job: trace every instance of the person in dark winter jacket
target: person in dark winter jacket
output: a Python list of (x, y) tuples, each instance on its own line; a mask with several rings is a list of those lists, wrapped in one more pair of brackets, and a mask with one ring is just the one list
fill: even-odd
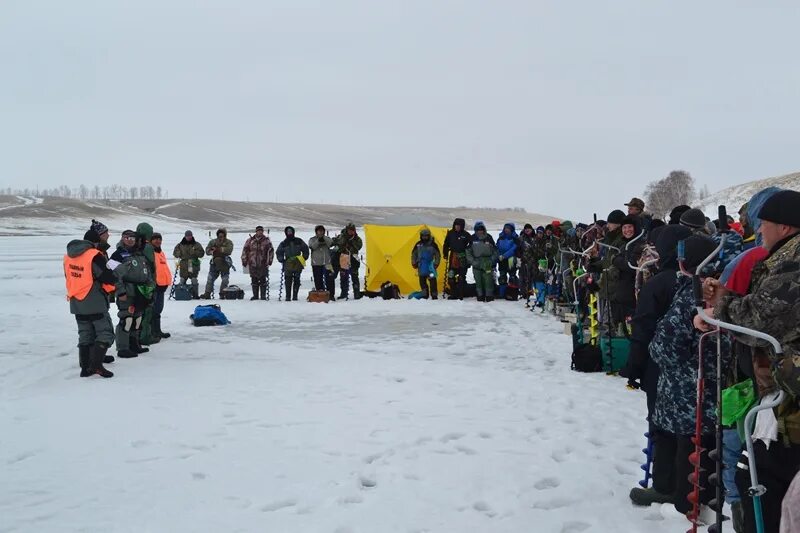
[(632, 316), (636, 305), (635, 291), (636, 271), (631, 265), (636, 266), (645, 244), (644, 240), (641, 236), (641, 222), (639, 218), (628, 216), (623, 221), (621, 228), (622, 235), (621, 250), (612, 260), (612, 267), (615, 271), (616, 277), (615, 290), (611, 297), (611, 306), (614, 322), (621, 324), (626, 324), (628, 318)]
[(352, 281), (354, 299), (358, 300), (362, 297), (360, 286), (359, 274), (360, 262), (357, 255), (363, 246), (363, 242), (361, 238), (357, 233), (356, 226), (352, 223), (348, 223), (338, 236), (333, 239), (333, 253), (332, 260), (334, 271), (334, 275), (339, 275), (340, 279), (341, 293), (338, 299), (347, 299), (349, 295), (349, 288)]
[[(670, 308), (676, 291), (679, 270), (677, 254), (678, 242), (689, 237), (692, 233), (689, 229), (679, 225), (671, 225), (661, 231), (656, 242), (659, 272), (642, 286), (631, 325), (630, 348), (628, 363), (623, 373), (628, 379), (628, 384), (633, 388), (642, 388), (647, 396), (648, 420), (650, 424), (649, 431), (654, 443), (658, 437), (651, 423), (656, 401), (659, 371), (658, 365), (650, 359), (650, 344), (655, 334), (657, 324)], [(653, 488), (633, 488), (630, 495), (632, 502), (642, 505), (671, 502), (673, 498), (672, 489), (674, 481), (670, 462), (664, 469), (654, 469), (654, 479)]]
[(526, 303), (529, 302), (535, 280), (538, 279), (538, 265), (539, 253), (536, 235), (531, 224), (526, 224), (519, 239), (520, 273), (520, 282), (521, 296), (526, 299)]
[(472, 241), (471, 236), (465, 229), (465, 220), (461, 218), (456, 218), (453, 223), (452, 229), (447, 232), (443, 248), (443, 253), (447, 266), (447, 277), (450, 294), (449, 299), (463, 299), (466, 283), (466, 276), (468, 268), (467, 259), (467, 251)]
[(145, 353), (150, 350), (142, 346), (140, 338), (144, 312), (153, 302), (155, 290), (154, 278), (141, 247), (142, 242), (137, 239), (137, 234), (131, 230), (127, 230), (122, 234), (122, 238), (111, 258), (111, 264), (117, 279), (116, 288), (116, 299), (119, 322), (116, 328), (116, 336), (117, 356), (121, 358), (129, 358), (136, 357), (141, 353)]
[(247, 269), (250, 275), (253, 294), (250, 300), (267, 300), (267, 295), (269, 272), (269, 268), (273, 263), (275, 251), (269, 237), (265, 234), (263, 226), (260, 225), (255, 228), (255, 234), (249, 237), (246, 241), (242, 251), (241, 259), (243, 268)]
[[(697, 387), (698, 351), (701, 333), (693, 325), (695, 302), (691, 277), (682, 275), (677, 280), (675, 292), (670, 308), (658, 323), (649, 349), (651, 358), (659, 369), (656, 403), (651, 423), (658, 435), (654, 440), (654, 479), (660, 479), (655, 490), (662, 496), (671, 494), (676, 510), (685, 515), (691, 508), (686, 496), (694, 489), (688, 478), (694, 467), (689, 460), (689, 454), (696, 450), (694, 445)], [(701, 446), (709, 450), (715, 447), (714, 428), (716, 417), (715, 399), (717, 346), (715, 342), (706, 342), (703, 352), (703, 366), (705, 377), (705, 391), (702, 401), (702, 425)], [(714, 241), (705, 236), (693, 235), (684, 241), (684, 254), (683, 267), (691, 273), (715, 248)], [(701, 461), (700, 487), (700, 504), (707, 504), (714, 496), (714, 489), (708, 485), (708, 474), (714, 471), (714, 463), (704, 454)], [(730, 340), (724, 334), (721, 338), (723, 375), (730, 363)]]
[(295, 236), (295, 230), (292, 226), (287, 226), (284, 231), (286, 237), (279, 245), (276, 254), (277, 259), (283, 266), (284, 279), (286, 291), (286, 301), (297, 301), (301, 282), (301, 274), (306, 262), (309, 257), (309, 248), (303, 240)]
[(104, 368), (103, 363), (113, 362), (114, 358), (105, 354), (114, 341), (114, 329), (109, 313), (109, 294), (115, 290), (116, 278), (106, 265), (107, 259), (99, 249), (102, 241), (96, 231), (90, 229), (84, 236), (84, 240), (71, 240), (67, 246), (67, 252), (63, 259), (64, 272), (70, 311), (75, 317), (77, 323), (80, 373), (81, 378), (96, 375), (106, 378), (113, 377), (113, 373)]
[(437, 271), (441, 258), (439, 248), (429, 229), (425, 228), (420, 231), (420, 239), (413, 248), (411, 256), (411, 263), (413, 268), (417, 270), (421, 289), (423, 294), (422, 298), (426, 299), (430, 296), (433, 300), (438, 299), (437, 276)]
[(211, 240), (206, 247), (206, 254), (212, 257), (204, 293), (200, 299), (210, 299), (214, 289), (214, 284), (217, 278), (221, 276), (220, 292), (229, 286), (229, 277), (232, 264), (230, 257), (233, 252), (234, 246), (232, 241), (227, 238), (227, 230), (223, 228), (217, 229), (216, 239)]
[(335, 299), (335, 286), (333, 272), (331, 247), (333, 246), (333, 242), (331, 238), (326, 235), (326, 230), (324, 226), (318, 225), (315, 229), (315, 235), (310, 238), (308, 244), (310, 250), (310, 254), (315, 287), (317, 291), (327, 290), (331, 301)]
[(497, 243), (499, 279), (498, 281), (500, 285), (505, 285), (509, 283), (517, 283), (516, 275), (517, 273), (517, 252), (519, 244), (519, 236), (516, 232), (515, 224), (509, 222), (504, 225), (503, 229), (498, 237)]
[(205, 251), (200, 243), (195, 240), (191, 231), (187, 230), (184, 235), (184, 238), (174, 247), (173, 256), (179, 260), (179, 276), (180, 284), (185, 285), (190, 279), (191, 283), (191, 294), (194, 299), (199, 299), (199, 285), (198, 278), (201, 268), (201, 260), (205, 255)]
[(494, 277), (494, 271), (498, 256), (497, 249), (493, 238), (487, 233), (485, 224), (481, 221), (477, 221), (474, 225), (474, 233), (470, 247), (467, 250), (467, 259), (468, 263), (473, 269), (473, 274), (476, 284), (476, 292), (478, 301), (489, 302), (494, 301), (494, 292), (495, 288)]
[(154, 252), (156, 271), (155, 276), (156, 288), (152, 310), (152, 337), (159, 340), (171, 338), (171, 334), (163, 331), (161, 327), (161, 320), (166, 298), (166, 292), (172, 284), (173, 278), (166, 256), (162, 250), (163, 236), (159, 233), (152, 233), (151, 242)]

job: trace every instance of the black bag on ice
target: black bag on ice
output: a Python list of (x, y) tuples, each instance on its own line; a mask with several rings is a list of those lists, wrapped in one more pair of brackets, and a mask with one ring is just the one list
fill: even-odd
[(591, 344), (582, 344), (575, 348), (572, 354), (572, 358), (571, 369), (580, 372), (598, 372), (602, 371), (602, 356), (600, 348)]

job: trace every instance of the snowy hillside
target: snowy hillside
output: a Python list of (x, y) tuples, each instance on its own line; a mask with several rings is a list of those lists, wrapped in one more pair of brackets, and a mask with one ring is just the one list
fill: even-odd
[(737, 218), (738, 211), (743, 204), (749, 201), (752, 196), (757, 192), (767, 187), (773, 186), (785, 189), (790, 189), (800, 191), (800, 172), (791, 174), (758, 180), (723, 189), (703, 200), (701, 208), (707, 215), (712, 216), (710, 213), (716, 214), (717, 207), (720, 205), (725, 205), (729, 214)]
[(309, 230), (319, 223), (338, 229), (351, 221), (360, 226), (367, 224), (415, 225), (420, 223), (449, 227), (455, 217), (461, 217), (470, 221), (483, 220), (491, 227), (500, 227), (507, 222), (545, 224), (554, 219), (550, 216), (512, 210), (476, 208), (349, 206), (314, 204), (290, 204), (243, 202), (216, 200), (128, 200), (120, 201), (67, 199), (50, 197), (44, 198), (13, 196), (0, 196), (0, 235), (55, 234), (72, 234), (79, 230), (85, 231), (91, 218), (97, 218), (117, 232), (134, 227), (141, 221), (149, 221), (159, 232), (180, 231), (190, 228), (198, 231), (213, 230), (223, 225), (232, 231), (251, 231), (258, 224), (274, 230), (289, 225)]
[[(129, 532), (430, 533), (576, 533), (580, 532), (667, 533), (687, 530), (687, 520), (662, 518), (658, 508), (634, 508), (627, 495), (641, 477), (645, 394), (626, 390), (624, 379), (569, 371), (571, 341), (554, 318), (527, 311), (521, 302), (355, 301), (320, 304), (276, 302), (278, 272), (272, 269), (272, 302), (222, 302), (233, 325), (222, 328), (193, 328), (187, 319), (196, 303), (167, 301), (163, 325), (173, 336), (138, 358), (108, 365), (117, 374), (112, 380), (78, 378), (75, 321), (68, 313), (61, 262), (64, 237), (4, 237), (0, 253), (0, 290), (7, 302), (0, 349), (0, 442), (0, 530), (7, 532)], [(247, 286), (247, 277), (236, 271), (231, 281)], [(302, 295), (310, 285), (305, 275)]]

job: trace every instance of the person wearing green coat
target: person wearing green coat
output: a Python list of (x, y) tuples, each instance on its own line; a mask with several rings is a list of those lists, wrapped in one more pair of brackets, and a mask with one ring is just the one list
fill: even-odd
[(338, 275), (340, 279), (341, 293), (338, 299), (348, 299), (350, 283), (352, 280), (353, 294), (356, 300), (361, 298), (359, 274), (360, 262), (357, 257), (359, 252), (363, 246), (363, 242), (361, 238), (357, 233), (356, 226), (352, 223), (348, 223), (338, 236), (333, 239), (332, 254), (332, 262), (334, 270), (334, 276)]
[(209, 242), (206, 248), (206, 254), (212, 257), (211, 263), (204, 294), (199, 297), (202, 299), (210, 299), (214, 289), (214, 284), (217, 278), (221, 276), (221, 280), (220, 291), (224, 290), (229, 285), (229, 276), (232, 263), (231, 257), (234, 247), (232, 241), (227, 238), (227, 231), (223, 227), (217, 230), (217, 237)]
[[(137, 225), (136, 232), (141, 252), (145, 258), (154, 286), (155, 284), (155, 275), (156, 269), (155, 250), (151, 243), (153, 232), (153, 227), (148, 223), (144, 222)], [(152, 327), (153, 317), (153, 301), (145, 308), (142, 318), (142, 324), (139, 339), (142, 345), (148, 345), (160, 342), (160, 337), (154, 334)]]
[(494, 270), (498, 260), (498, 252), (494, 239), (487, 233), (485, 224), (481, 221), (475, 221), (471, 246), (467, 248), (467, 262), (473, 269), (473, 275), (475, 279), (477, 297), (478, 301), (489, 302), (494, 300), (495, 283), (494, 278)]
[(179, 260), (179, 272), (180, 284), (184, 285), (191, 279), (191, 294), (194, 299), (199, 299), (198, 278), (201, 268), (201, 260), (205, 255), (205, 251), (201, 244), (195, 240), (191, 231), (187, 230), (184, 235), (184, 238), (174, 247), (173, 256)]

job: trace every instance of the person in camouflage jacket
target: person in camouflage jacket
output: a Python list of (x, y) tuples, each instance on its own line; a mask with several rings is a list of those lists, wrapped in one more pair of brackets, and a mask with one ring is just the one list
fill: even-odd
[(520, 286), (522, 290), (522, 297), (528, 301), (531, 294), (534, 283), (541, 278), (538, 268), (539, 252), (539, 247), (536, 236), (532, 224), (525, 224), (519, 239), (519, 252), (521, 261), (520, 272)]
[[(340, 279), (341, 293), (338, 299), (348, 299), (350, 282), (352, 282), (353, 291), (355, 300), (361, 298), (359, 274), (360, 262), (357, 255), (363, 246), (363, 242), (361, 238), (357, 233), (356, 226), (352, 223), (348, 223), (338, 236), (333, 239), (332, 258), (332, 262), (334, 270), (334, 276), (339, 275)], [(343, 260), (341, 256), (347, 256)]]
[(209, 273), (207, 277), (205, 291), (201, 298), (208, 299), (212, 296), (216, 279), (221, 276), (220, 292), (228, 287), (230, 271), (232, 266), (232, 261), (230, 257), (233, 252), (234, 246), (232, 241), (227, 238), (227, 230), (223, 228), (217, 229), (216, 239), (212, 239), (208, 244), (205, 251), (207, 255), (212, 256)]
[[(768, 490), (761, 500), (766, 532), (778, 531), (781, 501), (793, 477), (800, 469), (800, 335), (800, 192), (785, 190), (774, 194), (765, 201), (758, 215), (761, 220), (759, 232), (768, 251), (768, 257), (753, 268), (749, 292), (743, 296), (730, 293), (718, 281), (710, 280), (705, 283), (705, 296), (715, 304), (713, 314), (720, 320), (769, 334), (780, 342), (783, 353), (779, 355), (766, 343), (755, 338), (738, 335), (736, 339), (752, 347), (753, 351), (765, 351), (770, 359), (774, 383), (787, 393), (783, 405), (776, 409), (777, 427), (776, 441), (767, 447), (761, 439), (754, 443), (755, 460), (759, 467), (759, 482)], [(746, 471), (737, 470), (736, 481), (742, 495), (745, 512), (745, 528), (752, 527), (754, 523), (751, 500), (747, 492), (750, 483)], [(773, 391), (758, 390), (762, 397)]]
[(495, 288), (494, 273), (498, 258), (498, 252), (493, 238), (487, 233), (485, 224), (481, 221), (476, 221), (471, 245), (467, 250), (467, 262), (473, 269), (473, 274), (476, 284), (476, 292), (478, 301), (490, 302), (494, 300), (494, 292)]
[(273, 263), (275, 252), (273, 246), (269, 237), (265, 234), (263, 226), (260, 225), (255, 228), (255, 234), (249, 237), (245, 243), (242, 253), (241, 258), (243, 268), (247, 268), (251, 278), (251, 285), (253, 293), (251, 300), (255, 300), (259, 299), (263, 300), (267, 300), (268, 270)]
[[(662, 496), (669, 496), (679, 512), (685, 515), (691, 507), (685, 496), (693, 489), (687, 478), (694, 468), (689, 459), (689, 454), (694, 451), (694, 444), (698, 370), (698, 354), (701, 334), (693, 325), (695, 306), (691, 277), (683, 276), (678, 280), (672, 303), (666, 313), (659, 321), (649, 347), (651, 359), (659, 368), (656, 403), (652, 419), (654, 451), (653, 477), (659, 481), (655, 489)], [(705, 391), (702, 401), (702, 426), (701, 445), (709, 450), (715, 447), (714, 426), (716, 419), (715, 393), (716, 389), (716, 342), (709, 340), (704, 343), (703, 368), (705, 376)], [(710, 238), (697, 235), (685, 239), (685, 267), (691, 272), (714, 250), (715, 244)], [(715, 494), (708, 484), (708, 473), (714, 471), (714, 464), (704, 453), (702, 461), (703, 470), (699, 482), (702, 489), (699, 503), (708, 504)], [(727, 368), (731, 360), (729, 337), (722, 335), (722, 368)]]
[(173, 256), (179, 260), (179, 274), (180, 284), (184, 285), (191, 279), (191, 292), (194, 299), (199, 299), (199, 285), (198, 278), (201, 268), (201, 260), (205, 255), (205, 251), (201, 244), (195, 240), (191, 231), (187, 230), (184, 235), (184, 238), (174, 247)]

